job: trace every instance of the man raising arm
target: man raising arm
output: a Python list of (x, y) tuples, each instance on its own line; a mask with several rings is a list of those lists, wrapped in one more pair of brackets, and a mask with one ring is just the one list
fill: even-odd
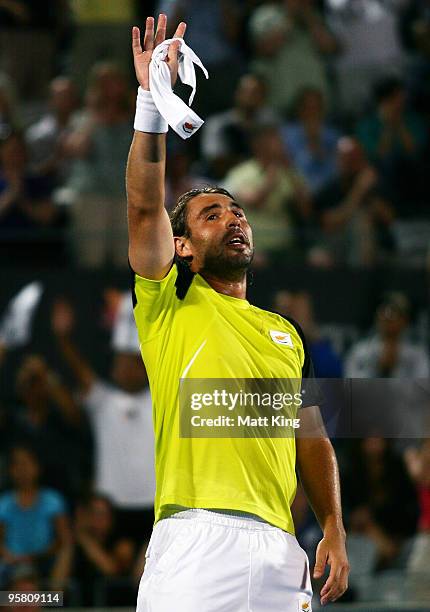
[[(180, 435), (180, 424), (188, 421), (187, 402), (180, 402), (181, 382), (204, 384), (203, 390), (214, 393), (212, 381), (221, 379), (232, 386), (243, 380), (282, 380), (294, 385), (307, 375), (310, 361), (300, 327), (294, 322), (251, 305), (246, 299), (246, 275), (254, 254), (252, 231), (243, 208), (225, 189), (210, 187), (192, 190), (180, 197), (169, 218), (164, 208), (165, 138), (167, 126), (154, 105), (149, 85), (149, 65), (154, 47), (165, 41), (166, 17), (160, 14), (156, 34), (152, 17), (147, 19), (142, 50), (139, 29), (133, 28), (133, 53), (139, 88), (134, 136), (127, 168), (128, 215), (130, 236), (129, 259), (134, 272), (134, 312), (153, 401), (156, 479), (155, 524), (139, 589), (137, 612), (190, 612), (196, 610), (203, 612), (293, 612), (311, 609), (312, 594), (308, 558), (295, 539), (291, 508), (296, 489), (296, 438), (292, 435), (285, 437), (212, 436)], [(324, 437), (320, 440), (297, 440), (299, 468), (308, 495), (325, 534), (318, 548), (316, 576), (322, 576), (327, 561), (332, 572), (322, 592), (323, 604), (338, 598), (345, 590), (347, 570), (336, 463), (331, 443)], [(178, 71), (178, 47), (183, 44), (179, 41), (170, 44), (166, 58), (173, 85)], [(175, 37), (183, 37), (186, 24), (179, 24)]]
[[(162, 279), (171, 267), (174, 254), (173, 234), (169, 218), (164, 206), (165, 196), (164, 190), (166, 157), (166, 133), (149, 133), (135, 131), (130, 151), (126, 177), (128, 206), (129, 242), (129, 258), (131, 267), (136, 273), (149, 279)], [(147, 17), (143, 51), (141, 46), (140, 29), (134, 26), (132, 34), (132, 42), (135, 70), (141, 89), (140, 94), (148, 106), (147, 114), (156, 112), (149, 89), (149, 65), (154, 47), (165, 40), (167, 20), (165, 15), (160, 15), (156, 35), (154, 33), (154, 17)], [(172, 85), (176, 81), (178, 66), (178, 42), (170, 44), (167, 62), (171, 72)], [(174, 37), (183, 37), (186, 27), (185, 23), (180, 23)]]

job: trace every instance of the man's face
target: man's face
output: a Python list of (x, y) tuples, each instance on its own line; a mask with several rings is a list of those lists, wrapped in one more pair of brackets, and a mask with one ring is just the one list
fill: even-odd
[(210, 193), (198, 195), (188, 202), (187, 209), (187, 224), (191, 235), (187, 238), (175, 238), (177, 255), (184, 258), (191, 258), (191, 268), (193, 272), (207, 273), (221, 279), (232, 280), (240, 280), (244, 275), (252, 260), (254, 251), (253, 246), (252, 231), (246, 219), (243, 209), (228, 196)]
[(283, 141), (277, 129), (275, 128), (268, 128), (254, 137), (252, 141), (252, 149), (254, 157), (261, 162), (268, 165), (275, 164), (282, 164), (286, 159), (286, 155)]
[(235, 95), (236, 106), (245, 111), (252, 111), (256, 110), (264, 105), (265, 95), (265, 91), (262, 82), (256, 77), (252, 75), (245, 75), (239, 82)]
[(408, 322), (407, 316), (395, 308), (388, 305), (382, 305), (377, 312), (377, 324), (379, 331), (384, 338), (397, 338), (404, 330), (407, 326)]
[(23, 448), (15, 448), (12, 454), (10, 466), (10, 476), (15, 485), (25, 487), (34, 485), (37, 483), (40, 471), (39, 466), (33, 455)]
[(57, 78), (51, 85), (51, 106), (56, 113), (67, 115), (76, 109), (78, 105), (77, 93), (73, 84), (68, 78)]
[(337, 146), (338, 161), (338, 165), (341, 175), (345, 177), (352, 177), (354, 176), (363, 169), (367, 162), (362, 147), (358, 142), (352, 138), (344, 137), (346, 138), (341, 138)]

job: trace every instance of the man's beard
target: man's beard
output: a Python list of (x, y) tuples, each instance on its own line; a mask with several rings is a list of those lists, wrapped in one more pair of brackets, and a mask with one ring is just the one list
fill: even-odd
[(254, 256), (254, 249), (251, 249), (247, 252), (240, 252), (228, 253), (226, 247), (222, 247), (208, 252), (205, 255), (202, 267), (199, 271), (200, 274), (205, 275), (205, 273), (216, 278), (229, 281), (238, 281), (242, 280), (251, 264)]

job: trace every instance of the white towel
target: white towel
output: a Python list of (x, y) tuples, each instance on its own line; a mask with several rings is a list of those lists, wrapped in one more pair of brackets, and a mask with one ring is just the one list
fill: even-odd
[(8, 348), (14, 348), (22, 346), (28, 343), (31, 338), (31, 325), (34, 313), (43, 293), (43, 286), (40, 282), (36, 281), (27, 285), (19, 291), (17, 295), (9, 302), (5, 313), (0, 322), (0, 341)]
[(164, 60), (167, 56), (169, 44), (178, 39), (181, 43), (178, 52), (178, 76), (184, 84), (191, 86), (192, 91), (188, 101), (191, 106), (196, 90), (196, 78), (194, 64), (198, 65), (208, 79), (208, 73), (201, 61), (192, 50), (181, 38), (166, 39), (154, 49), (149, 67), (150, 89), (153, 100), (160, 113), (176, 133), (184, 139), (188, 138), (192, 135), (203, 125), (204, 121), (172, 91), (170, 71), (168, 65)]

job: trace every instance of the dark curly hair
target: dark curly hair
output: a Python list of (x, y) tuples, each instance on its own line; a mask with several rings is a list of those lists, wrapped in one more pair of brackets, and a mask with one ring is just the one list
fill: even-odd
[(199, 195), (204, 194), (219, 194), (227, 196), (233, 200), (233, 196), (226, 190), (220, 187), (207, 185), (203, 187), (192, 189), (183, 194), (178, 200), (174, 208), (170, 214), (170, 218), (173, 234), (175, 236), (181, 236), (188, 237), (191, 235), (191, 231), (187, 223), (187, 205), (190, 200)]

